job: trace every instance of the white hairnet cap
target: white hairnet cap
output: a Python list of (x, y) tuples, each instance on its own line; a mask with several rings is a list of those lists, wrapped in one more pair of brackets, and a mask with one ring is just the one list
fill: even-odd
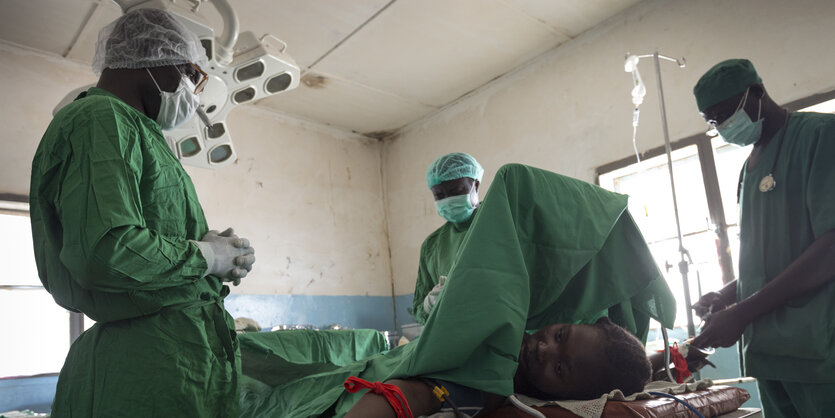
[(96, 75), (100, 75), (105, 68), (118, 69), (123, 68), (136, 69), (193, 63), (205, 69), (208, 63), (205, 51), (196, 35), (187, 29), (171, 14), (163, 10), (143, 8), (131, 11), (103, 28), (99, 34), (92, 69)]

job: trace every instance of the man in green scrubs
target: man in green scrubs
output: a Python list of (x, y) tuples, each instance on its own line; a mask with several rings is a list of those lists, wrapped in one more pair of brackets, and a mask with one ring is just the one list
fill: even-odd
[(426, 177), (427, 185), (433, 194), (437, 211), (447, 222), (427, 237), (421, 246), (419, 268), (414, 294), (412, 314), (420, 324), (425, 324), (456, 258), (461, 244), (466, 236), (479, 203), (478, 190), (484, 170), (473, 157), (465, 153), (450, 153), (437, 158), (427, 169)]
[(97, 323), (75, 340), (61, 371), (52, 408), (52, 417), (185, 416), (236, 416), (240, 356), (232, 317), (225, 311), (223, 300), (230, 290), (223, 282), (238, 282), (253, 267), (254, 253), (247, 240), (236, 237), (230, 228), (222, 233), (209, 230), (191, 180), (166, 143), (162, 131), (180, 125), (192, 116), (207, 78), (200, 68), (207, 65), (205, 52), (196, 36), (163, 10), (143, 9), (125, 14), (100, 32), (93, 68), (100, 76), (99, 82), (57, 113), (40, 142), (33, 161), (30, 194), (31, 216), (35, 255), (41, 281), (60, 306), (87, 315)]
[(696, 312), (707, 319), (706, 326), (693, 343), (698, 346), (730, 346), (741, 339), (746, 374), (757, 378), (765, 415), (769, 417), (830, 417), (835, 407), (835, 304), (835, 165), (835, 115), (803, 112), (792, 113), (776, 104), (769, 96), (751, 62), (744, 59), (722, 61), (705, 73), (693, 90), (703, 118), (728, 142), (743, 146), (753, 144), (753, 150), (742, 171), (740, 189), (740, 255), (739, 278), (719, 291), (707, 294), (694, 305)]

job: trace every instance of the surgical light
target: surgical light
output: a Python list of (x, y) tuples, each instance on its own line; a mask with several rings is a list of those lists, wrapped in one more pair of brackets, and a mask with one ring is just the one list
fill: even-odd
[[(287, 45), (279, 39), (268, 34), (258, 38), (251, 32), (239, 32), (237, 15), (226, 0), (113, 0), (125, 13), (136, 8), (152, 8), (165, 10), (173, 15), (199, 38), (207, 53), (209, 67), (203, 69), (208, 75), (209, 80), (200, 97), (200, 107), (196, 115), (180, 127), (163, 132), (179, 160), (184, 164), (205, 168), (216, 169), (234, 163), (237, 156), (226, 121), (229, 112), (239, 105), (249, 103), (296, 88), (299, 83), (300, 70), (295, 62), (286, 52)], [(223, 31), (219, 37), (215, 37), (215, 31), (199, 13), (200, 5), (211, 2), (223, 19)], [(56, 107), (54, 113), (71, 101), (80, 93), (92, 86), (85, 86), (70, 93)]]
[[(133, 7), (153, 7), (166, 9), (197, 35), (207, 52), (210, 64), (206, 70), (210, 79), (201, 97), (201, 107), (198, 115), (179, 128), (164, 132), (169, 142), (175, 144), (175, 152), (183, 164), (214, 169), (233, 164), (237, 156), (226, 119), (230, 111), (238, 105), (249, 103), (298, 87), (300, 71), (294, 60), (286, 53), (286, 44), (270, 34), (257, 39), (252, 32), (245, 31), (237, 34), (237, 17), (226, 0), (210, 0), (224, 20), (224, 31), (219, 38), (215, 38), (213, 28), (208, 25), (197, 12), (201, 2), (176, 2), (153, 0), (138, 4), (123, 5), (124, 1), (117, 1), (126, 13)], [(191, 3), (191, 8), (179, 7), (183, 3)]]

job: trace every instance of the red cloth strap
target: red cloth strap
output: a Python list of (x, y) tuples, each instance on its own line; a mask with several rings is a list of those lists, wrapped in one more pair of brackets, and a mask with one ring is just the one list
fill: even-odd
[(363, 389), (370, 389), (373, 393), (383, 395), (395, 411), (397, 418), (414, 418), (413, 414), (409, 406), (407, 401), (400, 388), (394, 385), (377, 382), (372, 382), (356, 377), (350, 376), (344, 384), (345, 389), (351, 394)]
[[(670, 347), (670, 359), (673, 363), (674, 367), (673, 367), (676, 372), (676, 379), (677, 383), (684, 383), (685, 379), (691, 376), (691, 373), (688, 366), (686, 358), (680, 353), (677, 343), (673, 343)], [(658, 350), (659, 354), (665, 350)]]
[(687, 362), (684, 356), (680, 352), (677, 343), (674, 343), (670, 348), (670, 355), (677, 373), (676, 376), (677, 383), (683, 383), (686, 378), (690, 377), (691, 373), (689, 370)]

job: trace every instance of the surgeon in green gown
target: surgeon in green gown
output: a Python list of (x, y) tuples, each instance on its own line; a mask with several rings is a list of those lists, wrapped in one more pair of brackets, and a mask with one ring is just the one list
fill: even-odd
[(247, 240), (236, 236), (230, 228), (222, 233), (209, 230), (191, 180), (164, 139), (162, 131), (180, 125), (194, 114), (205, 79), (206, 54), (197, 37), (165, 11), (142, 9), (125, 14), (100, 32), (93, 68), (100, 75), (99, 82), (57, 113), (40, 142), (32, 166), (30, 201), (35, 256), (41, 282), (61, 307), (88, 315), (97, 323), (80, 335), (72, 345), (60, 374), (52, 407), (52, 417), (236, 416), (241, 357), (232, 319), (222, 304), (230, 289), (223, 282), (238, 283), (252, 268), (254, 253)]
[(418, 323), (425, 324), (456, 258), (461, 244), (468, 233), (473, 217), (479, 206), (478, 190), (484, 171), (480, 164), (469, 154), (456, 152), (443, 155), (435, 160), (427, 169), (426, 178), (427, 184), (433, 195), (438, 214), (447, 221), (425, 239), (421, 247), (419, 267), (411, 312)]
[(703, 330), (693, 343), (699, 346), (730, 346), (741, 339), (746, 374), (757, 378), (765, 414), (769, 417), (830, 417), (835, 407), (835, 290), (835, 155), (835, 115), (806, 112), (793, 113), (775, 103), (766, 92), (761, 79), (751, 62), (743, 58), (721, 61), (703, 75), (694, 89), (697, 105), (704, 118), (726, 142), (742, 146), (754, 144), (740, 177), (740, 245), (739, 278), (718, 291), (706, 294), (693, 307), (703, 318), (712, 311)]

